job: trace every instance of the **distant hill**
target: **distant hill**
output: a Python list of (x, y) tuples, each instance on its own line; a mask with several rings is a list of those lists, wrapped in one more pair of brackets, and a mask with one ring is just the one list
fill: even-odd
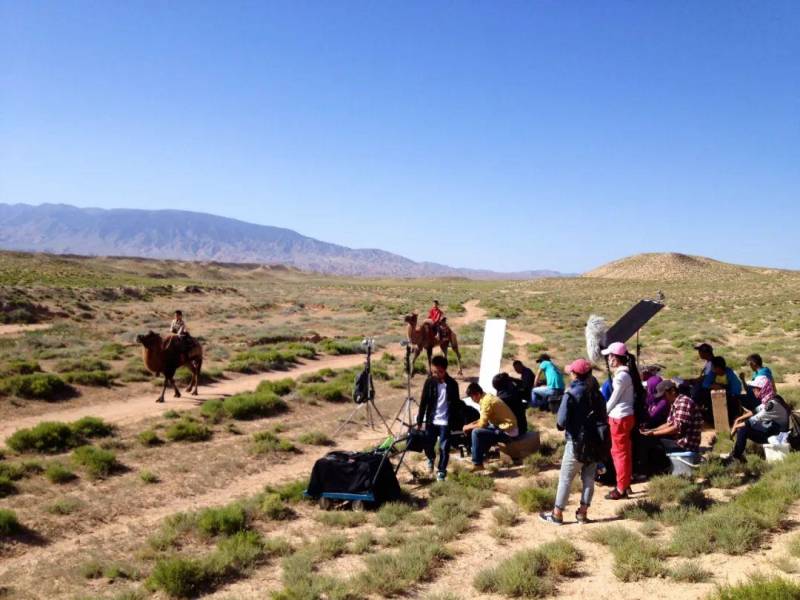
[(606, 264), (584, 274), (584, 277), (597, 278), (640, 280), (656, 280), (673, 281), (706, 278), (716, 279), (740, 276), (746, 274), (766, 274), (780, 272), (776, 269), (744, 266), (727, 263), (704, 257), (687, 255), (678, 253), (645, 253), (624, 258)]
[(452, 267), (430, 262), (416, 262), (402, 256), (377, 249), (353, 249), (307, 237), (288, 229), (253, 224), (203, 213), (172, 210), (155, 211), (131, 209), (106, 210), (57, 204), (30, 205), (22, 204), (0, 204), (0, 249), (98, 256), (119, 256), (241, 263), (280, 264), (304, 270), (337, 275), (410, 277), (462, 277), (474, 279), (527, 279), (561, 276), (557, 271), (541, 270), (507, 273)]

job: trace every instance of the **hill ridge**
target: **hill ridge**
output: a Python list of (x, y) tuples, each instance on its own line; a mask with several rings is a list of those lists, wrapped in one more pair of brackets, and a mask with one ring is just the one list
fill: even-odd
[(772, 268), (741, 265), (720, 261), (709, 257), (673, 252), (652, 252), (636, 254), (612, 261), (583, 274), (583, 277), (592, 278), (641, 280), (677, 280), (696, 279), (701, 277), (726, 278), (750, 274), (770, 274), (788, 271)]

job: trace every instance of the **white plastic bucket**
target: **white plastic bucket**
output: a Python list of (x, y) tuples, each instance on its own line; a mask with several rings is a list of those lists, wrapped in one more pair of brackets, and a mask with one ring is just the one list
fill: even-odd
[(672, 464), (671, 474), (681, 476), (693, 476), (693, 471), (696, 467), (700, 456), (696, 453), (690, 452), (679, 452), (677, 453), (672, 453), (667, 455)]
[(791, 448), (789, 444), (768, 444), (763, 445), (765, 456), (767, 462), (775, 462), (782, 461), (788, 454)]

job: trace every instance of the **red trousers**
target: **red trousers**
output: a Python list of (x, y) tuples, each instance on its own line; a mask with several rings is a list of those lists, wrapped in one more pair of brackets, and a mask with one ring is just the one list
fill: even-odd
[(619, 419), (609, 418), (610, 429), (612, 445), (611, 450), (611, 454), (616, 473), (617, 485), (617, 490), (623, 494), (630, 485), (632, 477), (633, 449), (632, 448), (632, 432), (635, 426), (635, 417), (632, 415)]

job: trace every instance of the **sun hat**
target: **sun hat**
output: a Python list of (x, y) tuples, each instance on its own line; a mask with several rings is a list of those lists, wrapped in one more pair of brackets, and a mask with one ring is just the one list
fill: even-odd
[(583, 358), (579, 358), (570, 363), (566, 368), (567, 373), (574, 373), (580, 375), (584, 375), (592, 371), (592, 364), (587, 360)]
[(601, 351), (601, 354), (604, 355), (627, 356), (628, 352), (627, 348), (625, 344), (621, 342), (614, 342), (605, 349)]
[(747, 385), (751, 387), (758, 388), (762, 388), (766, 386), (769, 382), (768, 376), (761, 375), (756, 377), (751, 381)]
[(667, 391), (677, 389), (677, 386), (674, 381), (668, 379), (662, 381), (657, 384), (655, 391), (654, 398), (661, 398), (665, 395)]

